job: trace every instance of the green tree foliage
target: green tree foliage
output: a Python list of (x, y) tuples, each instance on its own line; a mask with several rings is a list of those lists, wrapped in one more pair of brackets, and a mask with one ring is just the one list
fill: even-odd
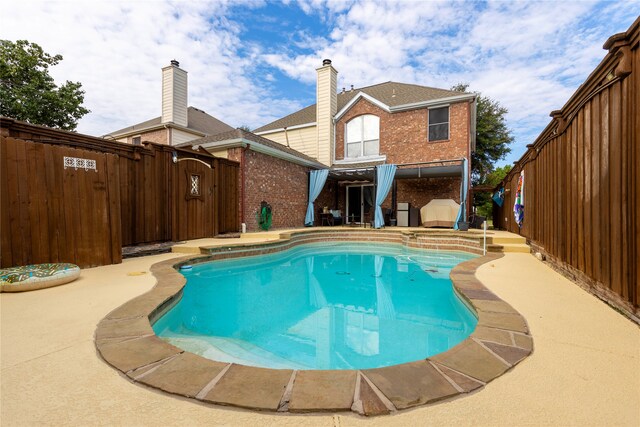
[[(474, 205), (478, 214), (490, 218), (492, 215), (493, 204), (492, 199), (492, 194), (487, 192), (479, 192), (474, 194)], [(511, 169), (511, 165), (504, 165), (504, 166), (496, 168), (485, 176), (483, 185), (489, 185), (492, 187), (496, 187), (504, 179)]]
[(90, 111), (82, 106), (84, 99), (84, 93), (79, 82), (66, 81), (62, 86), (58, 87), (49, 73), (49, 67), (56, 65), (64, 58), (60, 55), (52, 56), (44, 52), (39, 45), (22, 40), (15, 42), (0, 39), (0, 115), (36, 124), (67, 130), (75, 130), (78, 120)]
[[(508, 110), (497, 102), (476, 92), (477, 94), (476, 149), (471, 158), (472, 165), (471, 180), (473, 185), (477, 185), (486, 183), (487, 176), (494, 170), (494, 164), (505, 157), (512, 150), (508, 147), (513, 141), (513, 137), (506, 124), (505, 116)], [(468, 84), (461, 83), (452, 87), (452, 91), (467, 92)]]

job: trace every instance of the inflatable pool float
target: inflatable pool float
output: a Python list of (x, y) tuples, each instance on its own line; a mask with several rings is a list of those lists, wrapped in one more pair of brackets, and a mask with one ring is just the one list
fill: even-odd
[(80, 273), (80, 268), (74, 264), (64, 263), (50, 263), (48, 264), (38, 264), (0, 269), (0, 292), (17, 292), (34, 290), (56, 286), (70, 282), (79, 277)]

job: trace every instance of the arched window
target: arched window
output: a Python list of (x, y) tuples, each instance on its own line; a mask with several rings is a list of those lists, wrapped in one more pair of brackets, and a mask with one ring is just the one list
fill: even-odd
[(350, 120), (346, 125), (346, 131), (345, 158), (353, 158), (375, 156), (379, 155), (379, 117), (372, 115), (362, 115)]

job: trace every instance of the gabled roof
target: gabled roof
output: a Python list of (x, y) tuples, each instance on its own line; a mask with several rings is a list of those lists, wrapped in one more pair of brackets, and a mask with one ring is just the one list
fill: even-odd
[[(194, 107), (188, 107), (187, 114), (188, 124), (187, 128), (207, 135), (212, 135), (233, 130), (234, 128), (201, 110)], [(153, 127), (161, 125), (161, 117), (157, 117), (110, 133), (109, 136), (116, 137), (124, 134), (128, 134), (140, 131), (140, 132)]]
[(327, 168), (315, 159), (289, 147), (242, 129), (233, 129), (230, 131), (204, 137), (177, 145), (177, 147), (202, 146), (206, 148), (231, 148), (235, 146), (240, 146), (249, 145), (251, 149), (269, 154), (280, 152), (281, 154), (276, 156), (305, 165), (320, 168)]
[[(398, 83), (392, 81), (338, 93), (337, 96), (337, 111), (342, 110), (357, 94), (361, 92), (373, 98), (390, 107), (395, 107), (463, 95), (464, 93), (448, 90), (412, 84)], [(254, 130), (254, 132), (260, 132), (313, 123), (316, 121), (316, 103)]]

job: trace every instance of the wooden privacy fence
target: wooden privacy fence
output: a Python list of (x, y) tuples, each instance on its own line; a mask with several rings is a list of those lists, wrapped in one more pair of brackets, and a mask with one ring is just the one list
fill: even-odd
[(0, 148), (1, 234), (0, 267), (49, 262), (70, 262), (85, 267), (117, 263), (122, 260), (122, 246), (165, 241), (176, 241), (214, 236), (221, 233), (239, 231), (239, 221), (237, 209), (238, 163), (206, 154), (157, 144), (134, 146), (28, 124), (0, 117), (2, 131)]
[[(501, 183), (506, 190), (503, 208), (494, 207), (494, 225), (525, 236), (534, 248), (546, 255), (553, 265), (598, 296), (613, 304), (635, 319), (639, 319), (640, 281), (638, 266), (640, 262), (640, 216), (637, 211), (640, 206), (640, 66), (639, 45), (640, 17), (627, 32), (613, 36), (603, 45), (610, 52), (561, 110), (551, 112), (553, 119)], [(520, 171), (524, 171), (524, 220), (521, 228), (514, 222), (513, 207)]]

